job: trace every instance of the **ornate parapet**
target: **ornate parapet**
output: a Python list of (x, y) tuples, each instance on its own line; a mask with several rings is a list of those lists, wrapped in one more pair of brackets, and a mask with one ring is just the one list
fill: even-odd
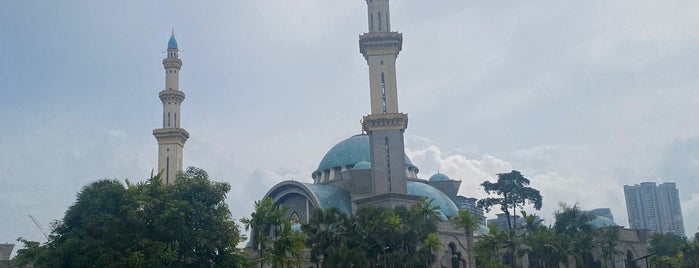
[(403, 38), (401, 33), (395, 32), (373, 32), (371, 33), (365, 33), (359, 36), (360, 52), (364, 55), (365, 59), (369, 56), (382, 55), (393, 55), (397, 56), (402, 49), (402, 44)]
[(175, 68), (179, 70), (181, 68), (182, 64), (182, 60), (181, 60), (177, 58), (164, 58), (162, 62), (165, 69)]
[(163, 103), (163, 104), (167, 102), (172, 102), (181, 103), (185, 98), (185, 93), (181, 91), (177, 90), (166, 89), (161, 91), (160, 90), (159, 97)]
[(362, 124), (363, 130), (367, 132), (375, 131), (380, 130), (404, 130), (407, 128), (408, 120), (407, 114), (401, 113), (384, 113), (382, 114), (371, 114), (363, 117)]
[(189, 133), (185, 129), (181, 128), (162, 128), (153, 130), (153, 134), (157, 140), (159, 144), (179, 144), (180, 146), (184, 146), (184, 144), (189, 137)]

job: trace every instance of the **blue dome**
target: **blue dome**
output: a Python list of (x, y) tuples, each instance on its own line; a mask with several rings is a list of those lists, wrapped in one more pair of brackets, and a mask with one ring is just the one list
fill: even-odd
[(314, 184), (306, 183), (301, 184), (314, 193), (317, 198), (320, 208), (325, 209), (333, 207), (338, 209), (347, 215), (351, 215), (351, 200), (349, 192), (346, 190), (338, 187), (327, 185)]
[(177, 41), (176, 40), (174, 34), (172, 34), (168, 42), (168, 49), (178, 49)]
[(440, 173), (436, 173), (438, 174), (435, 174), (429, 178), (429, 181), (448, 181), (451, 179), (448, 176)]
[(475, 234), (480, 235), (488, 235), (490, 232), (490, 230), (486, 225), (480, 224), (474, 231)]
[[(368, 135), (364, 134), (359, 134), (342, 141), (331, 148), (322, 159), (316, 171), (335, 168), (335, 167), (352, 166), (362, 161), (371, 162), (370, 149), (370, 143)], [(410, 167), (415, 168), (415, 167), (407, 156), (405, 158), (405, 164)]]
[(354, 165), (352, 169), (355, 170), (362, 170), (371, 169), (371, 163), (366, 161), (361, 161)]
[(420, 196), (425, 197), (429, 199), (433, 199), (433, 204), (439, 206), (442, 214), (447, 217), (454, 217), (457, 215), (458, 209), (452, 200), (439, 190), (425, 183), (414, 181), (407, 181), (407, 193), (410, 195)]
[(598, 216), (596, 216), (596, 217), (588, 222), (592, 227), (594, 229), (598, 229), (607, 227), (618, 226), (614, 221), (606, 217)]

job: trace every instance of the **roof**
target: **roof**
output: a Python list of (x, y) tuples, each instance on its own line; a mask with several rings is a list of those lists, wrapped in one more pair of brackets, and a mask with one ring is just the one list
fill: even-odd
[(325, 209), (333, 207), (338, 209), (344, 213), (349, 216), (352, 215), (351, 211), (351, 200), (349, 192), (346, 190), (338, 187), (327, 185), (316, 184), (306, 183), (301, 183), (314, 193), (317, 198), (320, 208)]
[(177, 41), (175, 40), (174, 31), (170, 38), (168, 42), (168, 49), (178, 49)]
[(451, 180), (447, 175), (439, 173), (432, 175), (429, 179), (429, 181), (447, 181)]
[(442, 192), (436, 188), (425, 183), (416, 181), (407, 181), (407, 193), (410, 195), (420, 196), (428, 198), (433, 200), (433, 204), (439, 206), (441, 212), (444, 216), (449, 217), (454, 217), (457, 215), (458, 209), (452, 200)]
[(363, 161), (359, 162), (352, 167), (353, 170), (362, 170), (371, 169), (371, 163), (366, 161)]
[[(371, 162), (370, 147), (370, 143), (368, 135), (364, 134), (360, 134), (351, 137), (340, 142), (331, 148), (325, 155), (320, 162), (316, 171), (346, 166), (353, 166), (361, 161)], [(407, 156), (405, 156), (405, 164), (410, 167), (415, 167)]]
[(614, 221), (606, 217), (598, 216), (596, 216), (596, 217), (588, 222), (592, 227), (594, 229), (600, 229), (605, 227), (609, 227), (618, 226)]

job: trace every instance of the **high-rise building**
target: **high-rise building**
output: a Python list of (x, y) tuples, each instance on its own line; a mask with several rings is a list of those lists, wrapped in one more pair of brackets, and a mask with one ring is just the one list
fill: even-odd
[(685, 232), (678, 191), (675, 183), (670, 182), (661, 184), (657, 186), (655, 182), (642, 182), (642, 183), (630, 186), (625, 184), (624, 191), (629, 222), (630, 227), (634, 229), (647, 229), (655, 233), (670, 233), (682, 236), (685, 236)]
[(185, 98), (185, 93), (179, 90), (179, 72), (183, 63), (178, 57), (179, 49), (175, 38), (174, 28), (167, 47), (167, 56), (162, 62), (166, 74), (165, 85), (165, 89), (159, 92), (159, 97), (163, 105), (163, 111), (162, 128), (153, 130), (153, 134), (157, 141), (159, 146), (158, 153), (158, 172), (162, 173), (162, 182), (165, 184), (172, 184), (178, 172), (182, 171), (183, 163), (183, 148), (186, 141), (189, 137), (189, 133), (185, 129), (181, 128), (180, 121), (181, 115), (180, 110), (180, 106)]

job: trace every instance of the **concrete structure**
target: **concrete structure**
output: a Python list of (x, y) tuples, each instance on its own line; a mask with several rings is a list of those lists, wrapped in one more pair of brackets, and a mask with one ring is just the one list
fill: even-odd
[(186, 141), (189, 137), (189, 133), (185, 129), (181, 128), (180, 121), (181, 117), (180, 108), (181, 104), (185, 98), (185, 94), (179, 90), (179, 73), (182, 65), (182, 61), (178, 57), (179, 48), (173, 31), (169, 40), (167, 50), (167, 56), (162, 62), (166, 74), (165, 85), (165, 89), (159, 92), (159, 97), (163, 105), (163, 123), (162, 128), (153, 130), (153, 134), (158, 142), (158, 172), (162, 172), (162, 181), (166, 184), (172, 184), (174, 181), (178, 172), (182, 171), (183, 165), (183, 148)]
[[(303, 183), (296, 181), (285, 181), (276, 185), (265, 194), (264, 198), (271, 198), (277, 204), (287, 207), (286, 217), (297, 223), (304, 223), (308, 222), (310, 212), (316, 209), (337, 208), (350, 216), (361, 206), (380, 206), (384, 207), (409, 206), (428, 198), (440, 208), (440, 217), (443, 221), (438, 226), (439, 237), (444, 249), (436, 253), (437, 261), (432, 267), (465, 267), (474, 261), (467, 260), (467, 240), (463, 231), (455, 228), (446, 219), (457, 215), (458, 209), (454, 201), (459, 198), (457, 194), (461, 182), (449, 179), (446, 175), (438, 174), (428, 180), (418, 179), (419, 168), (413, 165), (409, 158), (405, 155), (403, 135), (408, 123), (407, 115), (399, 112), (397, 98), (396, 59), (402, 48), (402, 33), (391, 32), (389, 5), (389, 0), (367, 0), (369, 32), (359, 36), (360, 50), (367, 62), (369, 71), (369, 85), (371, 113), (363, 117), (362, 126), (365, 133), (353, 136), (340, 142), (329, 150), (321, 160), (316, 171), (312, 172), (313, 183)], [(316, 267), (307, 259), (301, 267)]]
[[(497, 215), (496, 213), (496, 218), (487, 219), (487, 225), (489, 225), (493, 224), (497, 225), (499, 230), (509, 230), (508, 217), (503, 213), (498, 213)], [(510, 215), (511, 222), (514, 228), (516, 229), (524, 224), (524, 219), (519, 215)]]
[(14, 244), (4, 243), (0, 243), (0, 268), (7, 268), (12, 267), (11, 264), (10, 257), (12, 253), (13, 249), (15, 245)]
[(685, 237), (685, 232), (678, 191), (675, 183), (670, 182), (661, 184), (657, 186), (654, 182), (642, 182), (642, 183), (630, 186), (625, 184), (624, 191), (630, 228), (635, 229), (647, 229), (654, 233), (670, 233)]

